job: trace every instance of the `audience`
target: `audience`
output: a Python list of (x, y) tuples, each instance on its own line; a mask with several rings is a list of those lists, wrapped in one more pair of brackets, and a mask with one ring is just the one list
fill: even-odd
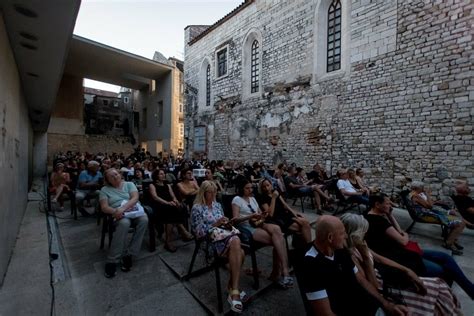
[[(84, 209), (84, 201), (86, 198), (91, 199), (95, 199), (97, 204), (97, 200), (99, 197), (99, 191), (102, 185), (103, 179), (102, 173), (99, 171), (100, 164), (96, 161), (92, 160), (87, 163), (87, 170), (83, 170), (79, 175), (75, 199), (79, 210), (83, 216), (87, 216), (91, 215)], [(95, 209), (97, 209), (96, 205), (95, 203)]]
[(181, 169), (181, 181), (177, 185), (181, 199), (181, 202), (183, 202), (191, 208), (196, 195), (199, 190), (199, 186), (194, 178), (192, 169)]
[[(131, 182), (124, 182), (121, 175), (116, 169), (107, 169), (105, 176), (105, 185), (100, 191), (100, 204), (102, 212), (109, 214), (114, 218), (115, 232), (108, 253), (105, 268), (105, 276), (110, 279), (116, 275), (116, 266), (121, 258), (121, 271), (128, 272), (132, 267), (132, 257), (138, 255), (147, 226), (148, 222), (148, 218), (138, 201), (139, 197), (136, 186)], [(127, 246), (127, 237), (130, 227), (136, 227), (131, 241)]]
[(337, 183), (337, 187), (342, 195), (344, 199), (345, 199), (349, 202), (353, 202), (366, 205), (367, 208), (369, 203), (369, 198), (365, 190), (360, 189), (356, 189), (349, 180), (349, 174), (347, 169), (342, 169), (337, 172), (338, 179)]
[(366, 218), (369, 223), (369, 228), (366, 237), (367, 244), (373, 251), (398, 263), (411, 269), (419, 275), (429, 277), (441, 277), (450, 285), (455, 282), (468, 294), (471, 299), (474, 299), (474, 284), (466, 277), (453, 258), (449, 255), (443, 252), (421, 248), (415, 251), (406, 245), (414, 243), (410, 240), (408, 233), (404, 232), (395, 218), (393, 214), (389, 198), (381, 193), (370, 196), (370, 210), (366, 216)]
[(465, 227), (465, 223), (457, 216), (455, 211), (450, 209), (439, 201), (434, 201), (431, 197), (431, 193), (429, 189), (425, 189), (423, 183), (415, 180), (411, 185), (411, 192), (409, 193), (409, 197), (412, 202), (418, 217), (424, 221), (433, 223), (442, 224), (448, 227), (449, 231), (443, 246), (447, 249), (451, 250), (453, 254), (462, 255), (462, 251), (463, 247), (458, 243), (457, 238), (461, 234)]
[(302, 268), (302, 288), (311, 307), (313, 315), (384, 315), (382, 310), (391, 315), (408, 315), (408, 309), (404, 306), (395, 304), (384, 298), (372, 284), (363, 277), (362, 273), (354, 263), (348, 250), (344, 248), (347, 236), (343, 223), (336, 217), (328, 215), (322, 215), (316, 223), (316, 238), (305, 255)]
[[(410, 315), (460, 315), (460, 304), (448, 285), (441, 278), (419, 278), (412, 270), (378, 254), (369, 249), (364, 239), (369, 227), (367, 220), (361, 215), (347, 213), (340, 216), (348, 236), (346, 244), (354, 262), (363, 277), (382, 293), (388, 297), (386, 299), (399, 300), (407, 306)], [(387, 290), (384, 291), (384, 287), (387, 288), (394, 287), (397, 293)], [(382, 274), (373, 266), (376, 262), (381, 269)]]
[(243, 180), (238, 186), (238, 194), (232, 201), (233, 223), (235, 223), (243, 236), (245, 241), (254, 241), (273, 246), (275, 251), (273, 269), (270, 278), (284, 288), (293, 287), (293, 278), (289, 275), (288, 258), (283, 233), (278, 225), (263, 222), (266, 214), (262, 214), (257, 202), (253, 195), (253, 185), (247, 180)]
[(158, 169), (153, 172), (152, 177), (153, 182), (149, 186), (149, 191), (151, 199), (152, 208), (153, 208), (159, 222), (165, 222), (165, 243), (164, 248), (170, 252), (176, 252), (176, 247), (171, 244), (173, 224), (175, 223), (184, 241), (188, 241), (192, 239), (192, 236), (182, 224), (186, 222), (188, 214), (186, 207), (179, 202), (174, 193), (170, 185), (166, 183), (164, 170)]
[(462, 181), (456, 185), (456, 194), (452, 197), (455, 203), (458, 210), (462, 216), (466, 224), (469, 228), (474, 229), (474, 200), (469, 195), (470, 193), (470, 189), (467, 181)]
[[(215, 201), (217, 190), (216, 185), (210, 181), (204, 181), (201, 186), (198, 192), (191, 212), (192, 220), (192, 228), (198, 238), (202, 238), (207, 237), (212, 227), (226, 227), (231, 221), (224, 216), (221, 205)], [(230, 235), (224, 239), (213, 242), (213, 247), (219, 256), (228, 258), (229, 262), (229, 269), (230, 275), (228, 285), (228, 290), (229, 294), (228, 299), (232, 311), (241, 313), (243, 309), (242, 299), (245, 297), (245, 293), (239, 290), (239, 286), (241, 267), (245, 257), (243, 250), (241, 249), (240, 240), (237, 235)]]
[(284, 200), (277, 190), (273, 190), (270, 180), (264, 179), (259, 184), (258, 190), (259, 194), (259, 204), (264, 213), (267, 214), (265, 222), (278, 225), (283, 233), (294, 232), (302, 235), (303, 239), (308, 244), (311, 240), (311, 228), (308, 220), (302, 215), (293, 210)]

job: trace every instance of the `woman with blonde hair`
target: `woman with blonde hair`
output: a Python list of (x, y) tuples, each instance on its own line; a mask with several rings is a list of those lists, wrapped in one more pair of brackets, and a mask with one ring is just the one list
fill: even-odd
[[(353, 260), (358, 269), (366, 280), (375, 288), (383, 292), (384, 281), (389, 284), (396, 283), (397, 287), (401, 287), (398, 297), (387, 297), (393, 300), (399, 300), (399, 303), (406, 305), (411, 315), (462, 315), (460, 304), (448, 285), (441, 278), (419, 278), (412, 270), (376, 253), (369, 249), (364, 239), (369, 227), (368, 221), (361, 215), (347, 213), (341, 216), (341, 218), (348, 236), (347, 241), (347, 247), (351, 252)], [(381, 270), (385, 272), (382, 277), (378, 270), (373, 266), (375, 262)]]
[[(214, 228), (225, 230), (231, 227), (231, 221), (225, 217), (221, 205), (216, 200), (217, 187), (213, 182), (206, 180), (201, 185), (197, 193), (191, 213), (192, 221), (191, 220), (192, 228), (197, 238), (202, 238), (207, 237)], [(229, 267), (230, 275), (228, 285), (228, 301), (231, 307), (231, 310), (237, 313), (241, 313), (243, 309), (242, 299), (245, 297), (245, 293), (239, 290), (240, 271), (245, 255), (241, 248), (239, 236), (235, 234), (233, 235), (226, 236), (228, 237), (213, 241), (214, 248), (218, 255), (227, 258), (229, 262)]]

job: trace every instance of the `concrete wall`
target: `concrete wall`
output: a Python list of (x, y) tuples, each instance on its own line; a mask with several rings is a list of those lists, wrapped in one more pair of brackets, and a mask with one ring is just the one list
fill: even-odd
[(14, 246), (21, 221), (26, 208), (29, 179), (31, 175), (32, 158), (31, 153), (33, 135), (28, 115), (28, 110), (23, 95), (18, 71), (6, 32), (3, 17), (0, 13), (0, 67), (1, 71), (0, 78), (0, 163), (0, 190), (1, 194), (0, 203), (0, 285), (1, 285)]
[[(156, 89), (153, 91), (146, 90), (138, 91), (135, 95), (136, 99), (134, 100), (140, 109), (140, 120), (139, 143), (148, 143), (148, 149), (152, 155), (156, 155), (159, 151), (159, 146), (152, 146), (150, 142), (154, 142), (161, 143), (162, 152), (163, 151), (170, 153), (172, 137), (172, 129), (171, 129), (173, 105), (172, 94), (174, 84), (173, 83), (173, 72), (170, 72), (155, 82)], [(160, 119), (159, 102), (163, 102), (162, 118)], [(143, 114), (143, 108), (146, 108), (147, 115), (145, 118)]]
[[(323, 18), (330, 0), (294, 1), (256, 0), (257, 1), (193, 44), (185, 46), (186, 124), (187, 148), (193, 149), (194, 126), (207, 126), (207, 142), (208, 156), (213, 159), (263, 160), (270, 165), (285, 160), (308, 168), (317, 161), (334, 170), (341, 166), (363, 167), (371, 182), (380, 186), (389, 192), (397, 186), (403, 174), (428, 182), (437, 196), (446, 195), (453, 179), (463, 177), (474, 183), (474, 145), (473, 130), (474, 102), (472, 20), (474, 16), (473, 4), (460, 1), (366, 1), (362, 0), (342, 1), (342, 53), (345, 64), (340, 72), (324, 73), (326, 45)], [(242, 46), (246, 34), (255, 30), (262, 35), (262, 70), (263, 90), (255, 97), (242, 100)], [(229, 45), (229, 75), (217, 80), (213, 69), (211, 78), (211, 107), (199, 106), (201, 72), (202, 64), (207, 59), (215, 69), (215, 51), (224, 44)]]

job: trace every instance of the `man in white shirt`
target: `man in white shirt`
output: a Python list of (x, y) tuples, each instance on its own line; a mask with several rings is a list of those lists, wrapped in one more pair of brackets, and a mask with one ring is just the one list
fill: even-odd
[(349, 202), (353, 202), (366, 205), (367, 209), (369, 206), (369, 198), (363, 190), (356, 190), (349, 180), (347, 169), (342, 169), (337, 172), (338, 179), (337, 186), (341, 193), (344, 198)]

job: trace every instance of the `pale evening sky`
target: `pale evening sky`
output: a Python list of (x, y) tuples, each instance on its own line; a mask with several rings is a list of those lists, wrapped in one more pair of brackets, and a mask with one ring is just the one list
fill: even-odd
[[(79, 13), (74, 30), (74, 34), (117, 48), (151, 59), (155, 51), (159, 51), (166, 57), (184, 58), (184, 28), (188, 25), (211, 25), (238, 6), (244, 0), (184, 0), (180, 1), (160, 0), (82, 0)], [(86, 80), (85, 85), (96, 88), (118, 92), (119, 88), (115, 86), (96, 82), (91, 80)]]

